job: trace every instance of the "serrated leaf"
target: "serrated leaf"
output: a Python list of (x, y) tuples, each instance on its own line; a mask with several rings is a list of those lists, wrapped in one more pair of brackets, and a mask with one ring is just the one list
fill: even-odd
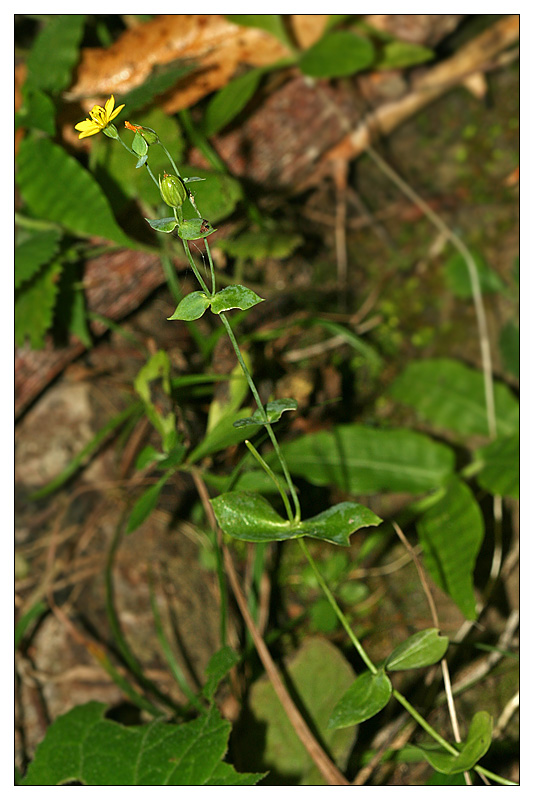
[(235, 539), (258, 542), (283, 541), (307, 536), (340, 545), (349, 545), (350, 535), (361, 528), (378, 524), (382, 521), (371, 511), (365, 507), (355, 503), (341, 503), (312, 518), (295, 524), (283, 519), (264, 497), (253, 492), (241, 492), (236, 491), (223, 494), (213, 499), (211, 503), (220, 526), (225, 533)]
[(243, 427), (253, 425), (270, 424), (279, 421), (283, 413), (288, 410), (296, 410), (298, 405), (296, 400), (289, 398), (281, 398), (276, 400), (268, 402), (265, 406), (265, 411), (267, 418), (267, 423), (265, 422), (259, 409), (253, 413), (250, 417), (239, 419), (233, 422), (234, 427)]
[(147, 725), (126, 727), (104, 717), (107, 706), (95, 701), (76, 708), (54, 721), (38, 748), (21, 786), (54, 786), (76, 781), (88, 786), (190, 786), (219, 785), (212, 781), (222, 779), (225, 785), (254, 785), (262, 776), (236, 773), (232, 766), (223, 762), (231, 727), (213, 706), (205, 716), (184, 724), (172, 724), (156, 721)]
[(448, 647), (449, 639), (440, 635), (439, 630), (435, 628), (429, 628), (413, 635), (396, 647), (386, 660), (384, 667), (387, 671), (396, 671), (420, 668), (431, 665), (442, 659)]
[(216, 93), (206, 108), (203, 121), (204, 136), (210, 137), (217, 133), (229, 124), (243, 109), (254, 94), (266, 70), (260, 68), (252, 69), (232, 80)]
[(125, 246), (135, 247), (135, 245), (117, 225), (109, 204), (99, 185), (88, 171), (83, 168), (79, 162), (60, 147), (46, 138), (29, 135), (21, 141), (17, 161), (17, 181), (22, 195), (31, 212), (37, 217), (58, 223), (72, 233), (82, 236), (98, 236)]
[(374, 48), (370, 40), (347, 31), (334, 31), (326, 34), (321, 39), (302, 54), (299, 63), (301, 71), (306, 75), (317, 78), (330, 78), (350, 76), (369, 67), (373, 62), (375, 57)]
[(61, 262), (53, 261), (37, 272), (15, 292), (15, 345), (22, 347), (28, 341), (33, 349), (40, 349), (44, 344), (44, 337), (46, 333), (52, 326), (55, 303), (58, 290), (58, 280), (62, 267)]
[(458, 755), (449, 753), (432, 743), (413, 747), (414, 750), (422, 754), (435, 770), (441, 773), (452, 775), (465, 772), (473, 768), (488, 750), (491, 744), (492, 730), (492, 718), (487, 712), (481, 711), (474, 715), (465, 743), (459, 746), (460, 751)]
[[(411, 363), (401, 375), (395, 380), (390, 388), (391, 396), (398, 401), (412, 407), (423, 419), (439, 428), (447, 429), (462, 435), (488, 435), (488, 425), (484, 389), (484, 379), (482, 373), (452, 359), (430, 359)], [(506, 385), (495, 381), (494, 389), (497, 430), (499, 434), (511, 434), (518, 429), (519, 410), (518, 402)]]
[(171, 320), (191, 321), (199, 319), (210, 305), (211, 301), (204, 292), (196, 291), (189, 294), (181, 300), (172, 316), (166, 319)]
[[(330, 430), (304, 436), (281, 447), (291, 473), (305, 478), (313, 484), (321, 486), (335, 485), (347, 492), (355, 494), (402, 491), (415, 493), (432, 489), (444, 484), (454, 470), (454, 454), (448, 447), (416, 432), (402, 429), (381, 430), (358, 425), (343, 425)], [(273, 459), (268, 459), (272, 467)]]
[(518, 499), (519, 495), (519, 432), (508, 436), (502, 436), (489, 444), (475, 451), (475, 459), (482, 461), (484, 465), (476, 477), (480, 486), (495, 495), (507, 496)]
[(83, 35), (86, 15), (70, 14), (49, 15), (33, 44), (27, 60), (27, 80), (30, 86), (52, 92), (57, 93), (69, 85), (71, 77), (71, 73), (79, 58), (79, 46)]
[(39, 270), (42, 265), (48, 263), (57, 252), (61, 235), (58, 230), (51, 229), (43, 231), (36, 232), (15, 247), (15, 289), (17, 289), (26, 281), (33, 277)]
[(339, 701), (333, 711), (328, 724), (328, 728), (343, 728), (356, 725), (371, 718), (381, 711), (388, 703), (392, 693), (391, 681), (382, 669), (375, 674), (368, 671), (360, 675)]
[(425, 564), (434, 581), (451, 597), (467, 619), (476, 619), (476, 604), (473, 575), (476, 561), (484, 536), (484, 526), (482, 513), (468, 486), (456, 477), (451, 480), (438, 501), (422, 514), (417, 523), (418, 534), (423, 551)]
[(263, 301), (263, 298), (259, 297), (256, 293), (246, 287), (239, 285), (230, 285), (215, 294), (211, 301), (211, 309), (213, 313), (219, 314), (232, 309), (237, 309), (246, 310)]

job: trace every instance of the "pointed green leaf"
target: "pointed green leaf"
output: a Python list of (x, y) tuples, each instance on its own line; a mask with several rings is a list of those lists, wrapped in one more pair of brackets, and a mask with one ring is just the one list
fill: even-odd
[(482, 513), (468, 486), (457, 478), (453, 478), (436, 502), (418, 520), (417, 529), (424, 555), (425, 564), (433, 579), (452, 599), (458, 606), (467, 619), (476, 619), (476, 604), (473, 575), (477, 556), (483, 540), (484, 528)]
[(148, 144), (139, 131), (136, 131), (132, 142), (131, 147), (135, 154), (140, 157), (145, 155), (148, 151)]
[(238, 417), (250, 409), (241, 409), (240, 411), (232, 413), (220, 419), (215, 427), (209, 431), (200, 443), (188, 456), (188, 463), (196, 463), (202, 458), (212, 453), (218, 452), (230, 446), (241, 443), (246, 438), (251, 438), (259, 429), (259, 425), (255, 430), (247, 431), (235, 428), (233, 424)]
[(196, 291), (189, 294), (181, 300), (172, 316), (167, 320), (175, 320), (190, 321), (198, 319), (203, 315), (205, 311), (210, 305), (211, 301), (204, 292)]
[(159, 481), (144, 492), (135, 503), (128, 519), (126, 530), (126, 535), (134, 532), (148, 517), (156, 507), (162, 490), (169, 477), (168, 475), (164, 475)]
[(204, 114), (203, 127), (205, 136), (209, 138), (221, 130), (239, 114), (254, 94), (266, 70), (259, 68), (249, 70), (249, 71), (228, 82), (223, 88), (218, 91), (209, 103)]
[(175, 229), (178, 224), (177, 220), (173, 217), (168, 217), (164, 218), (154, 219), (153, 220), (145, 218), (146, 220), (153, 229), (159, 232), (171, 233)]
[(449, 639), (440, 635), (439, 630), (435, 628), (429, 628), (413, 635), (394, 649), (386, 660), (384, 668), (389, 671), (396, 671), (412, 669), (429, 666), (442, 659), (448, 647)]
[(459, 746), (460, 752), (456, 756), (447, 752), (433, 743), (415, 746), (410, 748), (420, 753), (437, 772), (448, 774), (455, 774), (465, 772), (473, 768), (486, 753), (491, 745), (492, 731), (492, 718), (487, 712), (481, 711), (474, 715), (465, 743)]
[(40, 267), (50, 261), (53, 256), (57, 253), (59, 246), (59, 241), (61, 236), (60, 231), (53, 229), (36, 232), (15, 247), (15, 289), (19, 288), (23, 283), (31, 278), (38, 272)]
[(105, 717), (106, 705), (94, 701), (75, 708), (53, 722), (40, 745), (21, 785), (26, 786), (54, 786), (76, 781), (88, 786), (179, 786), (254, 785), (261, 778), (261, 774), (237, 774), (231, 765), (223, 761), (231, 728), (230, 723), (222, 719), (216, 708), (212, 707), (207, 714), (191, 722), (176, 724), (158, 721), (145, 725), (124, 726)]
[(375, 55), (373, 46), (370, 40), (354, 34), (349, 31), (335, 31), (325, 34), (321, 39), (302, 54), (299, 64), (301, 71), (306, 75), (318, 78), (329, 78), (349, 76), (365, 69), (371, 65)]
[[(488, 436), (488, 426), (484, 388), (484, 379), (482, 373), (452, 359), (430, 359), (424, 361), (412, 362), (402, 374), (395, 380), (390, 389), (391, 395), (398, 401), (412, 407), (423, 419), (439, 428), (448, 429), (461, 435), (470, 434)], [(495, 381), (494, 388), (498, 434), (512, 434), (518, 429), (519, 411), (518, 402), (506, 385)]]
[(239, 285), (230, 285), (215, 294), (211, 302), (211, 309), (213, 313), (218, 314), (232, 309), (236, 309), (246, 310), (263, 301), (263, 298), (259, 297), (256, 293), (246, 287)]
[(519, 498), (519, 432), (508, 436), (501, 436), (486, 446), (478, 449), (475, 453), (475, 459), (482, 461), (484, 465), (482, 469), (477, 475), (477, 481), (481, 487), (493, 494), (515, 498)]
[(204, 696), (208, 699), (212, 700), (219, 685), (224, 678), (228, 673), (240, 660), (236, 652), (229, 646), (224, 646), (211, 657), (206, 668), (205, 672), (207, 679), (202, 691)]
[[(290, 410), (296, 410), (298, 405), (296, 400), (289, 398), (283, 398), (268, 402), (265, 406), (265, 410), (268, 424), (277, 422), (285, 411)], [(266, 424), (259, 409), (250, 417), (244, 418), (236, 420), (233, 424), (236, 427), (242, 427), (246, 426)]]
[(351, 534), (364, 527), (379, 525), (383, 521), (369, 509), (357, 503), (349, 502), (343, 502), (328, 509), (312, 518), (303, 521), (297, 526), (300, 536), (307, 536), (343, 546), (349, 546)]
[(369, 671), (360, 675), (339, 701), (333, 711), (328, 724), (328, 728), (342, 728), (359, 724), (371, 718), (381, 711), (387, 705), (392, 693), (392, 688), (390, 680), (383, 670), (379, 670), (375, 675)]
[(409, 42), (397, 41), (393, 41), (385, 44), (380, 59), (375, 68), (391, 70), (401, 69), (418, 64), (423, 63), (433, 58), (435, 54), (432, 50), (419, 44)]
[(71, 73), (79, 58), (79, 47), (83, 34), (85, 22), (85, 15), (73, 14), (50, 14), (47, 18), (34, 43), (27, 59), (28, 76), (27, 81), (33, 87), (56, 93), (68, 87), (71, 77)]
[(454, 470), (454, 455), (452, 450), (443, 444), (435, 442), (425, 435), (408, 430), (398, 429), (383, 430), (357, 425), (342, 425), (331, 430), (307, 435), (281, 447), (291, 473), (306, 478), (309, 482), (320, 486), (335, 485), (352, 494), (375, 493), (386, 491), (415, 493), (432, 489), (444, 484)]

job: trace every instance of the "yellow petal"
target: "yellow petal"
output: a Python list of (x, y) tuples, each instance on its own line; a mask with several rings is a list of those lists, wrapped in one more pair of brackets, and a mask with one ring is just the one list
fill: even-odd
[(105, 113), (107, 118), (111, 118), (110, 115), (112, 114), (114, 106), (115, 101), (114, 99), (114, 95), (112, 94), (105, 104)]
[(114, 119), (121, 111), (124, 108), (125, 104), (121, 104), (123, 105), (118, 106), (112, 114), (110, 115), (109, 120), (110, 121)]

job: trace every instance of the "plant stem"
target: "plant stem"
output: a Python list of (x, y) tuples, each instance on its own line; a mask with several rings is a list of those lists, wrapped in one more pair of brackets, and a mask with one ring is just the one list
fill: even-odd
[(254, 457), (260, 464), (266, 473), (271, 479), (277, 488), (280, 494), (285, 506), (288, 518), (292, 519), (292, 513), (286, 493), (283, 489), (277, 477), (273, 471), (261, 456), (252, 443), (246, 439), (245, 444)]
[(295, 511), (294, 517), (292, 516), (291, 521), (296, 523), (300, 522), (301, 516), (301, 512), (299, 500), (285, 459), (283, 455), (271, 425), (268, 421), (267, 415), (260, 398), (253, 380), (243, 358), (238, 344), (230, 324), (223, 311), (219, 316), (224, 326), (229, 337), (237, 357), (238, 361), (245, 376), (262, 417), (268, 434), (280, 463), (290, 491), (293, 500)]

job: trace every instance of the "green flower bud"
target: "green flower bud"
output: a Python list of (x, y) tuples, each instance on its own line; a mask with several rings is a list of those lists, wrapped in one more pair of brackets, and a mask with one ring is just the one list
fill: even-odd
[(159, 178), (160, 191), (162, 198), (166, 204), (174, 208), (180, 208), (188, 196), (187, 191), (183, 182), (176, 176), (165, 173), (164, 174), (163, 178)]

